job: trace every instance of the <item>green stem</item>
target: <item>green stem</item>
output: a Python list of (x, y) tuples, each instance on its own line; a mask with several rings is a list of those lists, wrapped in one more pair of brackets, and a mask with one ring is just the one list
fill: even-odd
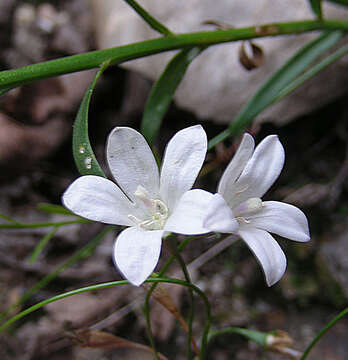
[[(40, 302), (32, 306), (17, 314), (13, 317), (0, 326), (0, 333), (18, 320), (50, 303), (72, 296), (86, 292), (99, 290), (116, 286), (129, 285), (129, 281), (125, 280), (116, 281), (98, 284), (89, 286), (66, 292)], [(197, 293), (202, 299), (204, 303), (209, 305), (208, 301), (205, 295), (199, 288), (192, 284), (186, 282), (182, 280), (171, 278), (150, 278), (144, 282), (151, 283), (164, 283), (175, 284), (188, 287)]]
[(325, 326), (316, 336), (306, 349), (302, 356), (300, 360), (305, 360), (313, 347), (330, 328), (334, 325), (342, 318), (347, 314), (348, 314), (348, 308), (346, 308)]
[(127, 45), (70, 56), (27, 66), (14, 70), (9, 70), (0, 72), (0, 89), (11, 88), (33, 81), (46, 78), (90, 69), (99, 67), (104, 61), (111, 60), (111, 64), (118, 64), (131, 60), (167, 51), (189, 47), (200, 46), (208, 46), (221, 43), (258, 38), (302, 33), (323, 30), (337, 30), (348, 31), (348, 21), (332, 20), (319, 21), (317, 20), (305, 20), (301, 21), (268, 24), (248, 27), (180, 34), (134, 43)]
[[(149, 290), (146, 295), (144, 305), (144, 311), (146, 322), (146, 326), (149, 339), (152, 348), (154, 353), (155, 358), (158, 359), (158, 355), (152, 331), (150, 316), (150, 298), (158, 283), (154, 283)], [(175, 255), (172, 255), (167, 261), (158, 274), (159, 277), (163, 276), (168, 269), (169, 267), (175, 259)], [(179, 244), (178, 249), (179, 253), (194, 237), (190, 236), (191, 237), (187, 237)]]
[(88, 223), (91, 221), (84, 219), (77, 219), (79, 220), (60, 222), (54, 222), (40, 223), (26, 224), (22, 223), (6, 224), (0, 224), (0, 229), (28, 229), (39, 228), (52, 227), (56, 227), (77, 224)]
[(17, 307), (22, 304), (38, 291), (49, 284), (53, 280), (61, 273), (68, 268), (77, 261), (89, 255), (99, 244), (105, 237), (107, 233), (113, 229), (113, 226), (109, 226), (96, 236), (86, 245), (67, 260), (56, 268), (53, 272), (49, 273), (40, 280), (26, 292), (13, 304), (6, 310), (0, 314), (0, 322), (10, 313)]
[[(190, 360), (192, 356), (191, 346), (192, 340), (192, 328), (194, 317), (194, 295), (192, 289), (189, 289), (190, 303), (189, 315), (188, 320), (188, 332), (187, 336), (186, 355), (187, 360)], [(177, 247), (176, 238), (171, 236), (168, 240), (170, 245), (170, 249), (181, 267), (184, 275), (185, 279), (188, 283), (192, 283), (187, 267), (182, 257), (179, 252)]]
[(151, 28), (160, 33), (166, 36), (171, 35), (172, 35), (172, 32), (166, 27), (149, 14), (146, 10), (139, 5), (136, 1), (132, 0), (125, 0), (125, 2), (135, 10)]

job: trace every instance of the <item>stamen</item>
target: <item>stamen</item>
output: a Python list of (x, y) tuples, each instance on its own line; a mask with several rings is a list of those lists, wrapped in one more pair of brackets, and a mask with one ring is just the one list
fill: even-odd
[(140, 184), (134, 194), (137, 199), (141, 200), (149, 211), (149, 215), (143, 220), (139, 220), (139, 219), (132, 215), (128, 215), (129, 219), (131, 219), (134, 223), (140, 227), (145, 230), (158, 230), (163, 228), (166, 221), (168, 217), (169, 212), (167, 207), (164, 202), (158, 199), (151, 199), (149, 194), (147, 190), (143, 187)]

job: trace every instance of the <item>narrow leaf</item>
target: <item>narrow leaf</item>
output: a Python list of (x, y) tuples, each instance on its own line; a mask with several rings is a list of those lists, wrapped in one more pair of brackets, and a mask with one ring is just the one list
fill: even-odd
[(38, 244), (35, 248), (31, 255), (29, 260), (29, 264), (34, 264), (37, 258), (47, 244), (52, 238), (54, 236), (58, 229), (58, 227), (55, 227), (40, 240)]
[[(152, 353), (152, 349), (148, 346), (138, 343), (130, 341), (125, 339), (103, 331), (95, 330), (84, 329), (71, 332), (69, 335), (75, 343), (83, 347), (93, 348), (100, 349), (122, 349), (126, 348), (131, 349), (141, 350), (147, 353)], [(158, 353), (160, 360), (168, 360), (163, 354)]]
[(15, 86), (9, 86), (7, 87), (1, 87), (0, 90), (0, 96), (4, 95), (5, 94), (11, 90), (15, 88)]
[(60, 265), (52, 272), (45, 276), (35, 284), (26, 292), (22, 295), (18, 301), (14, 303), (7, 309), (3, 312), (0, 313), (0, 322), (17, 307), (22, 304), (26, 301), (34, 294), (41, 289), (46, 286), (52, 281), (59, 276), (59, 274), (71, 266), (76, 262), (89, 256), (94, 252), (97, 247), (113, 227), (112, 226), (108, 226), (101, 232), (94, 237), (89, 243), (79, 250), (73, 255)]
[(275, 102), (279, 100), (294, 90), (322, 70), (334, 62), (338, 60), (344, 56), (348, 54), (348, 45), (342, 47), (315, 65), (305, 72), (282, 90), (274, 101)]
[(322, 0), (309, 0), (310, 5), (312, 9), (312, 10), (318, 19), (322, 20)]
[(270, 333), (266, 333), (254, 330), (244, 329), (246, 328), (232, 327), (228, 327), (230, 328), (225, 328), (220, 330), (212, 331), (209, 335), (209, 342), (214, 338), (217, 336), (228, 334), (238, 334), (247, 338), (247, 339), (252, 341), (264, 347), (267, 345), (267, 338)]
[(187, 69), (190, 64), (205, 48), (195, 47), (193, 48), (183, 50), (173, 57), (166, 67), (164, 71), (154, 85), (146, 103), (142, 121), (141, 130), (142, 133), (149, 143), (151, 145), (152, 145), (159, 130), (163, 118), (172, 100), (174, 94), (181, 81), (184, 76)]
[(134, 0), (125, 0), (125, 2), (135, 10), (151, 28), (160, 33), (167, 36), (169, 35), (173, 35), (171, 31), (157, 20), (143, 8)]
[(336, 30), (336, 32), (325, 33), (301, 49), (287, 62), (268, 79), (259, 89), (255, 94), (241, 110), (237, 115), (235, 119), (228, 128), (214, 138), (209, 143), (209, 150), (217, 144), (233, 134), (237, 134), (250, 125), (255, 118), (259, 114), (270, 105), (273, 104), (278, 97), (280, 92), (295, 80), (301, 74), (322, 54), (336, 44), (344, 34)]
[(44, 212), (55, 214), (60, 214), (68, 216), (73, 216), (78, 217), (78, 216), (67, 209), (60, 205), (51, 204), (47, 203), (39, 203), (37, 206), (38, 209)]
[(76, 165), (81, 175), (95, 175), (103, 177), (106, 177), (95, 156), (89, 140), (88, 129), (88, 113), (92, 94), (98, 80), (101, 75), (108, 66), (110, 62), (104, 62), (100, 68), (85, 94), (76, 117), (73, 130), (73, 154)]
[(347, 6), (348, 6), (348, 0), (327, 0), (329, 1), (340, 5)]

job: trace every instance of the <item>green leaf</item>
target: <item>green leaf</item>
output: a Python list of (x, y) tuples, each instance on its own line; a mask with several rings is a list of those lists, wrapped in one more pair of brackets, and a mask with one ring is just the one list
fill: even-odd
[(299, 76), (322, 54), (336, 44), (343, 35), (342, 32), (337, 31), (335, 32), (325, 33), (299, 50), (296, 54), (269, 78), (259, 89), (255, 94), (241, 110), (228, 128), (214, 138), (210, 140), (208, 148), (211, 149), (217, 144), (233, 134), (237, 135), (252, 123), (253, 120), (264, 110), (278, 99), (280, 92), (287, 87)]
[(103, 63), (89, 87), (85, 94), (80, 106), (74, 123), (73, 134), (73, 154), (76, 166), (81, 175), (98, 175), (96, 176), (106, 177), (95, 156), (89, 140), (88, 129), (88, 115), (91, 98), (93, 91), (100, 76), (109, 65), (109, 61)]
[(68, 216), (73, 216), (77, 217), (77, 215), (73, 213), (64, 207), (60, 205), (51, 204), (47, 203), (39, 203), (37, 206), (38, 209), (45, 212), (55, 214), (60, 214)]
[(312, 9), (312, 10), (317, 17), (317, 18), (321, 20), (323, 18), (322, 13), (322, 0), (309, 0), (310, 5)]
[(348, 315), (348, 308), (346, 308), (341, 312), (324, 327), (315, 337), (306, 349), (303, 354), (300, 360), (305, 360), (312, 349), (316, 344), (323, 336), (326, 332), (330, 330), (335, 324), (345, 316)]
[(254, 330), (244, 329), (246, 328), (232, 327), (228, 327), (230, 328), (220, 329), (222, 330), (212, 331), (209, 335), (208, 339), (209, 343), (214, 337), (225, 334), (237, 334), (241, 335), (263, 347), (266, 346), (267, 342), (266, 344), (267, 336), (271, 333), (266, 333)]
[(65, 270), (70, 267), (76, 262), (89, 256), (94, 252), (97, 247), (105, 237), (114, 227), (112, 226), (108, 226), (91, 240), (82, 248), (60, 265), (53, 271), (45, 276), (19, 298), (19, 300), (14, 303), (7, 309), (4, 312), (0, 313), (0, 322), (17, 307), (22, 304), (26, 301), (34, 294), (41, 289), (46, 286), (57, 277), (61, 273)]
[(1, 87), (0, 90), (0, 96), (4, 95), (5, 94), (11, 90), (15, 88), (15, 86), (9, 86), (7, 87)]
[(155, 83), (147, 100), (142, 120), (141, 131), (145, 138), (146, 138), (150, 145), (152, 145), (159, 130), (163, 118), (172, 100), (174, 94), (181, 81), (184, 76), (189, 64), (205, 49), (201, 47), (193, 47), (195, 48), (186, 49), (181, 51), (172, 58), (161, 75)]
[(125, 0), (125, 2), (135, 10), (143, 19), (150, 27), (162, 34), (168, 36), (168, 35), (172, 35), (172, 32), (166, 27), (149, 14), (146, 10), (139, 5), (136, 1), (132, 0)]
[(348, 0), (327, 0), (329, 1), (340, 5), (347, 6), (348, 6)]
[(344, 56), (348, 54), (348, 45), (342, 47), (315, 65), (305, 72), (282, 90), (279, 94), (277, 98), (276, 97), (274, 102), (279, 100), (294, 90), (322, 70), (334, 62), (338, 60)]
[(29, 264), (31, 264), (35, 263), (36, 260), (39, 255), (47, 244), (52, 238), (54, 236), (58, 229), (58, 227), (55, 227), (40, 240), (38, 244), (35, 248), (31, 255), (29, 260)]

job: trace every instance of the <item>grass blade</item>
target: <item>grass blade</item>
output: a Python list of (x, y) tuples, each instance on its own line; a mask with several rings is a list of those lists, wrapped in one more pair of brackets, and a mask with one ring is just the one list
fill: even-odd
[(17, 307), (22, 304), (26, 301), (34, 294), (41, 289), (46, 286), (58, 276), (58, 275), (77, 261), (81, 259), (85, 258), (91, 255), (99, 244), (113, 227), (109, 226), (92, 239), (91, 241), (62, 264), (58, 266), (55, 270), (44, 277), (25, 293), (21, 296), (19, 300), (13, 304), (5, 311), (0, 314), (0, 320), (2, 320), (9, 314)]
[(313, 12), (319, 20), (322, 20), (323, 17), (322, 12), (322, 0), (309, 0), (309, 2)]
[(341, 319), (346, 315), (348, 314), (348, 308), (346, 308), (326, 325), (316, 336), (310, 344), (306, 349), (302, 356), (300, 360), (305, 360), (313, 347), (329, 329), (333, 326)]
[(344, 34), (336, 30), (336, 32), (325, 33), (301, 49), (283, 66), (270, 77), (261, 87), (242, 109), (238, 114), (233, 122), (229, 127), (209, 142), (209, 149), (233, 134), (237, 134), (251, 124), (255, 117), (268, 107), (269, 105), (273, 104), (278, 97), (280, 92), (290, 84), (305, 71), (307, 67), (313, 63), (319, 56), (336, 44)]
[(125, 2), (135, 10), (151, 28), (160, 33), (166, 36), (171, 35), (172, 35), (172, 32), (166, 27), (149, 14), (146, 10), (139, 5), (136, 1), (132, 0), (125, 0)]
[(59, 214), (69, 216), (73, 216), (77, 217), (78, 216), (67, 209), (60, 205), (58, 205), (47, 203), (39, 203), (37, 206), (38, 210), (49, 213), (54, 214)]
[(153, 87), (146, 103), (142, 121), (141, 130), (142, 133), (149, 143), (151, 145), (152, 145), (159, 130), (163, 118), (172, 100), (174, 94), (181, 81), (184, 76), (187, 69), (190, 64), (205, 48), (193, 47), (195, 48), (186, 49), (181, 51), (172, 58), (159, 78), (155, 83)]
[(38, 244), (35, 248), (31, 255), (29, 260), (29, 264), (34, 264), (37, 258), (49, 241), (50, 241), (57, 231), (59, 227), (55, 227), (40, 240)]

